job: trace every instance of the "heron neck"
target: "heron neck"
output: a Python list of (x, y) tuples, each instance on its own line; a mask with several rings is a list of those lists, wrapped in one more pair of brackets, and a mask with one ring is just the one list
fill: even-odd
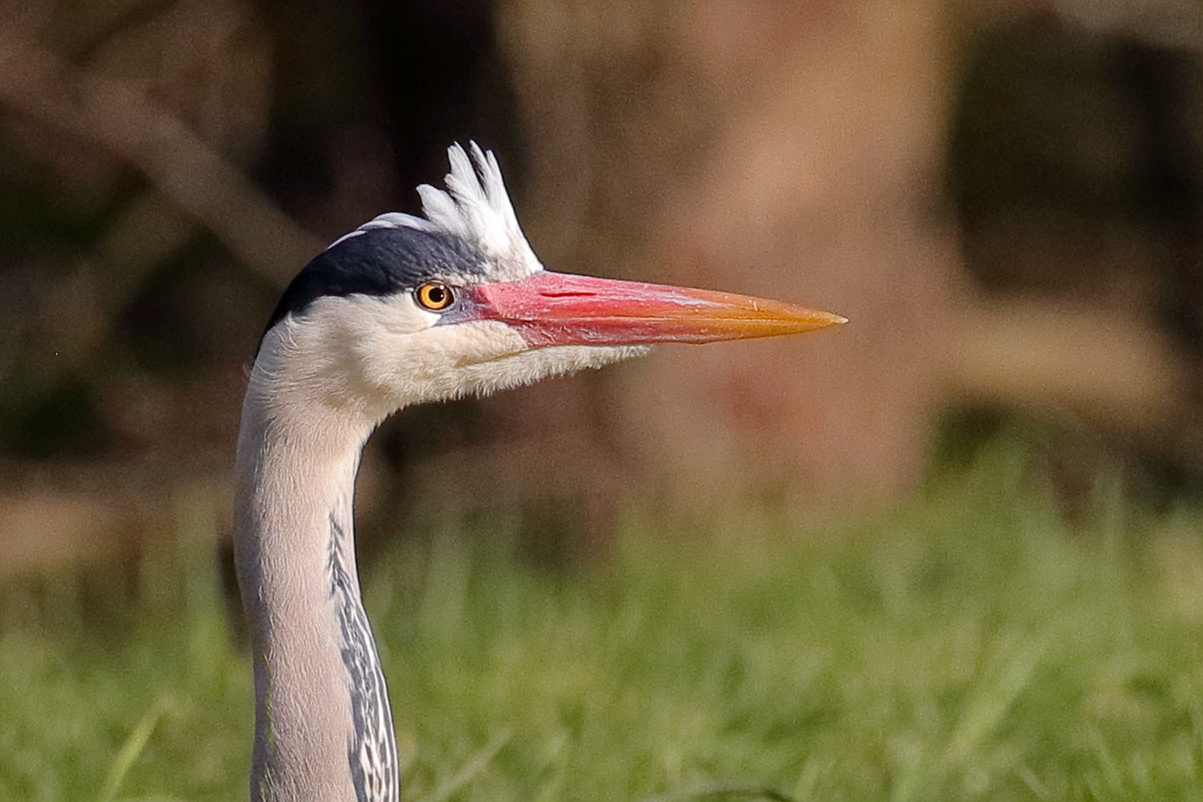
[(361, 597), (355, 560), (352, 507), (355, 477), (362, 445), (372, 427), (350, 425), (336, 415), (310, 411), (302, 418), (257, 390), (255, 374), (244, 405), (236, 462), (237, 474), (235, 556), (254, 665), (256, 712), (251, 799), (289, 800), (316, 799), (397, 800), (398, 790), (396, 750), (386, 689)]

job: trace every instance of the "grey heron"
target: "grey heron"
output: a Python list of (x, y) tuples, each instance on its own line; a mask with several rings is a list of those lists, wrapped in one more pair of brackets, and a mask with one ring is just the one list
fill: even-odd
[(385, 213), (335, 241), (301, 270), (280, 298), (251, 369), (237, 442), (234, 546), (237, 572), (252, 653), (256, 710), (251, 783), (251, 799), (291, 802), (302, 800), (398, 800), (399, 766), (385, 681), (361, 597), (353, 541), (352, 495), (361, 449), (374, 427), (403, 406), (491, 392), (644, 354), (653, 342), (698, 342), (798, 333), (844, 322), (839, 316), (748, 296), (550, 272), (542, 267), (520, 229), (495, 157), (472, 143), (471, 154), (453, 145), (445, 190), (420, 186), (424, 217)]

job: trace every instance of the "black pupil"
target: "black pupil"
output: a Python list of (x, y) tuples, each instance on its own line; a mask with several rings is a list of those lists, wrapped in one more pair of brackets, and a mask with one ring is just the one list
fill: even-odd
[(442, 306), (448, 301), (448, 289), (439, 285), (434, 285), (427, 288), (427, 294), (428, 302), (434, 306)]

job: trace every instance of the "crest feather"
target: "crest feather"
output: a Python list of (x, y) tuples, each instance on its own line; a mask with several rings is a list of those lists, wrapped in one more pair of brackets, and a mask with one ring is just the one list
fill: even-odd
[(417, 188), (422, 200), (424, 214), (433, 226), (461, 237), (479, 247), (486, 255), (505, 261), (516, 261), (528, 266), (528, 272), (542, 267), (522, 232), (506, 189), (496, 157), (491, 151), (485, 151), (476, 142), (470, 142), (471, 156), (457, 143), (448, 149), (450, 171), (445, 178), (446, 191), (424, 184)]
[(462, 238), (491, 259), (498, 277), (517, 278), (543, 269), (521, 229), (504, 183), (499, 165), (493, 152), (484, 150), (474, 141), (469, 143), (470, 153), (457, 143), (448, 148), (450, 171), (445, 177), (445, 190), (424, 184), (416, 187), (422, 201), (424, 218), (396, 212), (382, 214), (333, 242), (329, 247), (372, 229), (402, 227), (449, 234)]

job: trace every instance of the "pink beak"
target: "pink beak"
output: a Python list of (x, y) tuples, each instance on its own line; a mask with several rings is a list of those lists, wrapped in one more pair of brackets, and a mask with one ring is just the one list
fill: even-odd
[(480, 317), (502, 321), (517, 329), (531, 347), (562, 345), (632, 345), (665, 342), (700, 343), (801, 333), (847, 322), (845, 317), (760, 298), (713, 291), (543, 271), (523, 280), (477, 285), (471, 289)]

